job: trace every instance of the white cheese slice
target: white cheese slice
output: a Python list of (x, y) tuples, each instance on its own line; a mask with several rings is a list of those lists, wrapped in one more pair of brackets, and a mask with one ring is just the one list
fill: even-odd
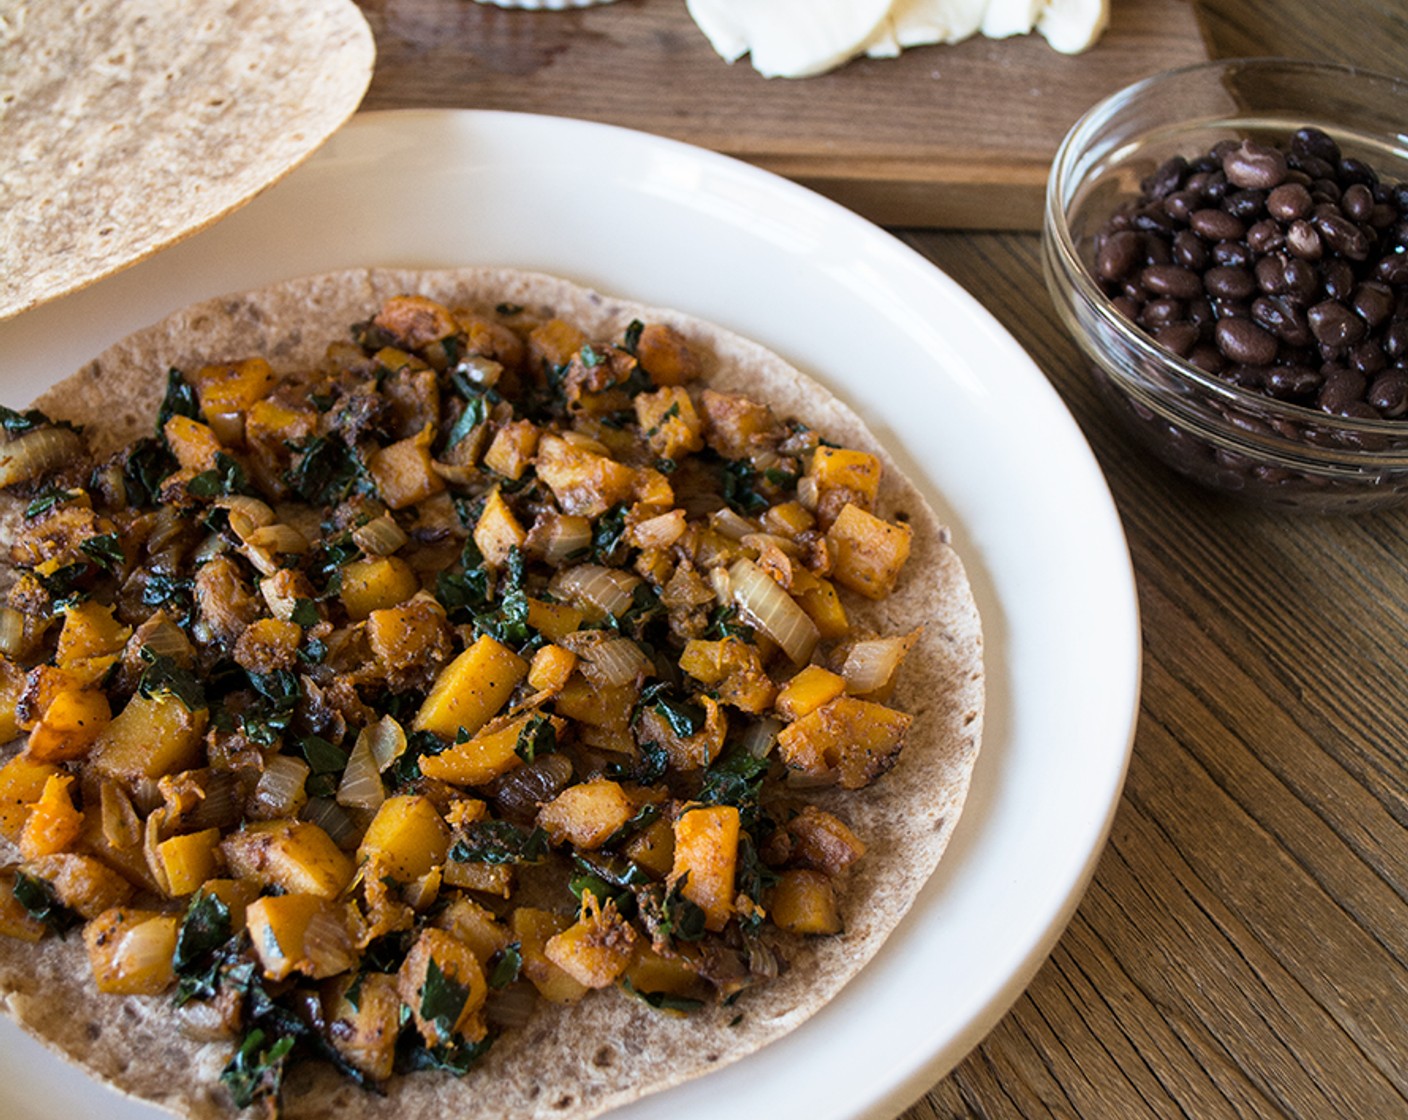
[(766, 77), (805, 77), (829, 70), (862, 52), (887, 16), (891, 0), (688, 0), (687, 9), (718, 52), (731, 61), (747, 51), (755, 68)]
[(1109, 0), (1051, 0), (1038, 17), (1035, 28), (1055, 50), (1068, 54), (1080, 53), (1093, 45), (1107, 27), (1109, 18)]
[(1026, 34), (1032, 31), (1042, 10), (1046, 7), (1048, 0), (990, 0), (982, 19), (981, 31), (984, 36), (991, 38), (1001, 38)]

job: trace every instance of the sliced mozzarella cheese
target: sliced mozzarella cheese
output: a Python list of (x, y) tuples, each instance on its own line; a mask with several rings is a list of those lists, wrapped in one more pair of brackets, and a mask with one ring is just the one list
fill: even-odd
[(1048, 0), (990, 0), (984, 13), (981, 25), (981, 33), (988, 38), (1001, 38), (1026, 34), (1032, 31), (1041, 12)]
[(689, 12), (721, 55), (731, 60), (740, 56), (739, 43), (745, 44), (754, 68), (767, 77), (802, 77), (822, 73), (862, 52), (887, 16), (891, 0), (687, 0)]
[(1069, 54), (1080, 53), (1093, 45), (1106, 28), (1109, 18), (1109, 0), (1052, 0), (1037, 18), (1036, 29), (1055, 50)]

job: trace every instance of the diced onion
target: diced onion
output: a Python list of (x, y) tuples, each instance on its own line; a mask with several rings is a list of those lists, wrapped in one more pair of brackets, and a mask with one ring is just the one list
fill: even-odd
[(780, 732), (784, 725), (780, 719), (770, 716), (764, 716), (755, 721), (746, 728), (740, 737), (739, 746), (757, 759), (769, 756), (775, 746)]
[(242, 538), (244, 542), (243, 553), (262, 574), (268, 576), (279, 570), (281, 557), (287, 555), (300, 555), (308, 551), (308, 542), (302, 534), (288, 524), (278, 523), (257, 528)]
[(112, 954), (109, 975), (112, 980), (120, 981), (129, 977), (160, 975), (170, 967), (172, 944), (170, 928), (166, 922), (154, 918), (124, 927), (119, 944)]
[(576, 515), (557, 515), (547, 524), (542, 545), (542, 554), (545, 561), (555, 567), (560, 567), (574, 557), (579, 557), (591, 548), (592, 540), (592, 527), (589, 518)]
[(531, 820), (536, 814), (540, 804), (551, 799), (572, 780), (573, 764), (563, 753), (554, 751), (537, 757), (530, 763), (516, 767), (493, 781), (489, 789), (490, 795), (503, 815), (520, 820)]
[(235, 494), (217, 498), (214, 504), (218, 507), (226, 509), (230, 527), (241, 540), (246, 540), (252, 531), (271, 524), (275, 521), (275, 513), (267, 503), (248, 495)]
[(485, 1019), (490, 1023), (503, 1028), (520, 1027), (526, 1025), (533, 1015), (538, 1001), (535, 988), (530, 984), (514, 984), (500, 990), (491, 992), (484, 1006)]
[(234, 772), (226, 770), (211, 771), (204, 783), (204, 797), (183, 817), (183, 826), (193, 832), (211, 827), (228, 828), (238, 823), (242, 815), (241, 782)]
[(777, 549), (789, 557), (798, 557), (802, 555), (802, 549), (796, 542), (774, 534), (762, 532), (752, 532), (740, 538), (740, 543), (761, 553), (771, 548)]
[(384, 514), (351, 531), (353, 540), (364, 553), (370, 556), (389, 556), (396, 552), (408, 542), (409, 537), (390, 514)]
[(24, 626), (24, 616), (18, 611), (9, 607), (0, 607), (0, 654), (16, 659), (23, 655), (25, 643)]
[(736, 541), (741, 541), (745, 536), (758, 532), (758, 525), (725, 505), (710, 515), (711, 526), (725, 536)]
[(735, 562), (729, 570), (733, 599), (746, 619), (779, 645), (795, 664), (805, 664), (810, 658), (819, 639), (819, 632), (815, 624), (790, 595), (753, 562), (745, 558)]
[(633, 640), (626, 638), (610, 638), (590, 646), (581, 653), (583, 671), (590, 683), (615, 687), (634, 682), (640, 675), (653, 669), (653, 663)]
[(62, 428), (38, 427), (0, 445), (0, 488), (11, 486), (23, 481), (39, 478), (50, 471), (74, 460), (82, 453), (82, 438), (74, 431)]
[(168, 618), (163, 617), (143, 631), (141, 645), (144, 650), (150, 650), (153, 654), (171, 657), (186, 665), (194, 657), (194, 650), (185, 632)]
[(334, 976), (354, 966), (357, 960), (348, 931), (338, 912), (329, 907), (315, 910), (304, 929), (302, 949), (306, 963), (300, 963), (299, 969), (316, 978)]
[(162, 506), (157, 511), (153, 519), (151, 531), (147, 538), (145, 546), (149, 556), (165, 552), (174, 545), (179, 546), (182, 538), (190, 528), (189, 520), (180, 516), (174, 506)]
[(100, 817), (103, 837), (110, 846), (117, 849), (128, 849), (138, 844), (143, 836), (142, 822), (122, 788), (114, 782), (105, 781), (100, 788)]
[(710, 579), (716, 600), (720, 606), (727, 606), (733, 602), (733, 583), (728, 569), (721, 567), (717, 567), (709, 570)]
[(400, 722), (388, 715), (364, 729), (370, 744), (370, 750), (378, 771), (383, 773), (389, 765), (403, 754), (407, 746), (407, 739)]
[(632, 605), (634, 589), (643, 581), (637, 576), (625, 571), (592, 564), (583, 564), (559, 572), (554, 578), (550, 589), (555, 596), (566, 599), (579, 606), (586, 605), (614, 617), (620, 616)]
[(819, 488), (815, 477), (808, 475), (799, 479), (797, 485), (797, 499), (802, 506), (813, 513), (816, 509), (819, 497)]
[(348, 811), (331, 798), (317, 797), (310, 799), (300, 814), (301, 819), (317, 825), (322, 828), (337, 845), (344, 850), (355, 848), (360, 838), (361, 831)]
[(336, 795), (337, 803), (346, 807), (366, 809), (377, 809), (385, 799), (385, 791), (378, 765), (372, 751), (372, 739), (370, 728), (364, 728), (359, 734), (347, 762)]
[(194, 563), (198, 566), (229, 550), (231, 545), (223, 536), (217, 533), (210, 533), (195, 550), (192, 557)]
[(917, 629), (908, 635), (866, 639), (855, 642), (848, 651), (840, 671), (845, 680), (847, 693), (862, 695), (873, 693), (888, 685), (896, 670), (911, 647), (918, 638), (921, 631)]
[(276, 819), (294, 816), (306, 802), (305, 783), (310, 771), (308, 764), (302, 760), (288, 755), (278, 754), (269, 758), (252, 795), (249, 815), (264, 819)]
[(574, 430), (565, 430), (561, 434), (562, 439), (576, 449), (588, 451), (606, 457), (611, 457), (611, 452), (603, 443), (581, 432)]

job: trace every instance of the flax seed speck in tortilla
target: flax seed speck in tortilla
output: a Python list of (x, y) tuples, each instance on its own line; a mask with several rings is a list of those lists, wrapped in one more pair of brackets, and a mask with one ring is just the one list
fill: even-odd
[(316, 149), (355, 110), (370, 80), (375, 50), (369, 28), (352, 0), (0, 0), (0, 293), (0, 320), (90, 284), (212, 223), (285, 175)]
[[(102, 454), (150, 431), (171, 370), (262, 354), (280, 374), (315, 368), (327, 359), (327, 346), (392, 297), (413, 292), (477, 317), (501, 308), (541, 323), (560, 317), (592, 340), (619, 338), (634, 323), (666, 323), (702, 354), (701, 386), (751, 396), (846, 447), (872, 453), (884, 466), (875, 512), (912, 528), (912, 550), (895, 592), (882, 601), (849, 600), (847, 610), (857, 632), (896, 633), (922, 625), (922, 634), (902, 665), (891, 704), (915, 718), (896, 765), (863, 791), (816, 787), (807, 799), (843, 815), (868, 848), (841, 895), (841, 933), (796, 940), (784, 948), (779, 974), (728, 1004), (708, 1004), (685, 1016), (669, 1016), (618, 990), (601, 990), (569, 1005), (540, 1003), (525, 1022), (509, 1027), (463, 1079), (427, 1071), (392, 1076), (381, 1097), (357, 1087), (320, 1061), (297, 1066), (283, 1086), (286, 1118), (395, 1116), (400, 1120), (584, 1120), (737, 1061), (797, 1027), (825, 1004), (872, 959), (915, 901), (953, 834), (977, 758), (983, 723), (984, 677), (981, 625), (962, 562), (929, 504), (851, 409), (780, 357), (724, 329), (673, 311), (634, 304), (549, 276), (503, 269), (440, 271), (352, 270), (290, 281), (192, 306), (117, 344), (33, 403), (52, 417), (82, 425), (91, 449)], [(123, 1091), (198, 1120), (228, 1120), (234, 1113), (219, 1076), (233, 1049), (230, 1040), (200, 1042), (184, 1031), (169, 995), (98, 995), (80, 935), (34, 944), (0, 936), (0, 1006), (44, 1042)], [(6, 555), (24, 521), (24, 500), (0, 494), (0, 544)], [(15, 858), (0, 839), (0, 867)]]

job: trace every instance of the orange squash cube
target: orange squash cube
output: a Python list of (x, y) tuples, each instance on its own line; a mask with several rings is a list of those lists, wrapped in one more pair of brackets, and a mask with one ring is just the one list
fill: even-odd
[(733, 913), (740, 820), (738, 808), (731, 806), (702, 806), (687, 808), (674, 823), (674, 859), (669, 881), (672, 886), (682, 880), (679, 893), (704, 911), (706, 929), (715, 932), (722, 930)]

